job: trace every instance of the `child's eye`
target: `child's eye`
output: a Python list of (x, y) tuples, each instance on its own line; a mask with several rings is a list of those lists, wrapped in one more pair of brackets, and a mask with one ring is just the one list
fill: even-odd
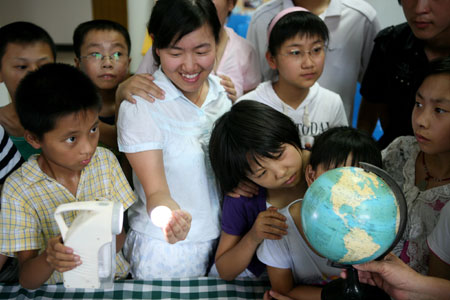
[(27, 66), (25, 65), (18, 65), (14, 67), (17, 69), (22, 70), (26, 70), (27, 68)]
[(415, 107), (420, 108), (423, 106), (420, 102), (416, 101), (415, 102)]
[(288, 54), (292, 56), (297, 56), (302, 55), (302, 52), (299, 50), (291, 50)]
[(67, 138), (66, 141), (66, 142), (70, 143), (74, 143), (76, 140), (76, 138), (72, 136), (72, 137)]
[(91, 53), (87, 56), (91, 56), (93, 58), (97, 60), (102, 60), (103, 56), (102, 54), (97, 52), (92, 52), (94, 53)]
[(437, 107), (435, 108), (435, 112), (440, 114), (448, 112), (447, 110)]
[(90, 133), (94, 133), (98, 131), (98, 126), (93, 127), (90, 131), (92, 132)]
[(321, 54), (324, 48), (323, 46), (316, 46), (318, 47), (314, 47), (311, 51), (312, 56), (313, 55), (316, 55)]
[(255, 177), (257, 178), (261, 178), (266, 174), (266, 170), (265, 170), (261, 172)]

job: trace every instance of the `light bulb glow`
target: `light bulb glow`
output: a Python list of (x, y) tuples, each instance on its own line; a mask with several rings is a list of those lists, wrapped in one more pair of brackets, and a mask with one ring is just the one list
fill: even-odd
[(169, 222), (172, 215), (172, 211), (166, 206), (156, 206), (152, 211), (150, 217), (154, 225), (158, 227), (162, 228), (166, 227)]

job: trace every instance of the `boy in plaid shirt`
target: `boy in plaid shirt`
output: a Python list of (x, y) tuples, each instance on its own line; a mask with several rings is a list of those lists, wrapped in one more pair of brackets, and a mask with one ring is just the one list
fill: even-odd
[[(114, 155), (108, 150), (97, 146), (99, 137), (98, 118), (101, 102), (94, 85), (87, 76), (72, 66), (61, 64), (48, 64), (29, 74), (21, 81), (16, 93), (16, 111), (25, 130), (25, 138), (33, 147), (42, 149), (42, 154), (32, 156), (6, 180), (1, 199), (0, 250), (2, 254), (17, 256), (19, 263), (19, 283), (26, 288), (36, 288), (45, 283), (53, 283), (62, 282), (62, 272), (70, 270), (83, 263), (73, 250), (63, 245), (54, 216), (54, 211), (60, 204), (77, 201), (86, 201), (93, 200), (97, 197), (104, 197), (113, 201), (120, 201), (126, 210), (135, 200), (135, 196), (126, 179)], [(125, 231), (117, 236), (117, 277), (125, 277), (128, 272), (128, 265), (120, 252), (125, 238)], [(67, 217), (70, 224), (75, 218), (74, 214)]]

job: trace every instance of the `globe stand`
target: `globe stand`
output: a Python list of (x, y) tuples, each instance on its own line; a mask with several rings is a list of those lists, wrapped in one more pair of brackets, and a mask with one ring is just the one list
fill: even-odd
[(358, 271), (351, 266), (337, 264), (335, 263), (331, 263), (332, 266), (340, 268), (345, 268), (347, 271), (347, 279), (339, 279), (332, 281), (326, 285), (322, 289), (321, 296), (321, 300), (332, 300), (336, 299), (353, 300), (391, 300), (390, 296), (386, 294), (383, 290), (373, 286), (359, 282), (358, 275)]

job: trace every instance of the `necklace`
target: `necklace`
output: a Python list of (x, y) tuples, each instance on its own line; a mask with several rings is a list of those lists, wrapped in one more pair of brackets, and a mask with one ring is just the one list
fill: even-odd
[(439, 182), (446, 181), (450, 180), (450, 177), (444, 178), (437, 178), (432, 176), (429, 172), (427, 165), (426, 166), (425, 154), (424, 152), (420, 152), (422, 153), (422, 162), (426, 175), (426, 177), (418, 183), (417, 187), (418, 187), (420, 191), (425, 191), (428, 185), (429, 180), (434, 180), (432, 181)]

